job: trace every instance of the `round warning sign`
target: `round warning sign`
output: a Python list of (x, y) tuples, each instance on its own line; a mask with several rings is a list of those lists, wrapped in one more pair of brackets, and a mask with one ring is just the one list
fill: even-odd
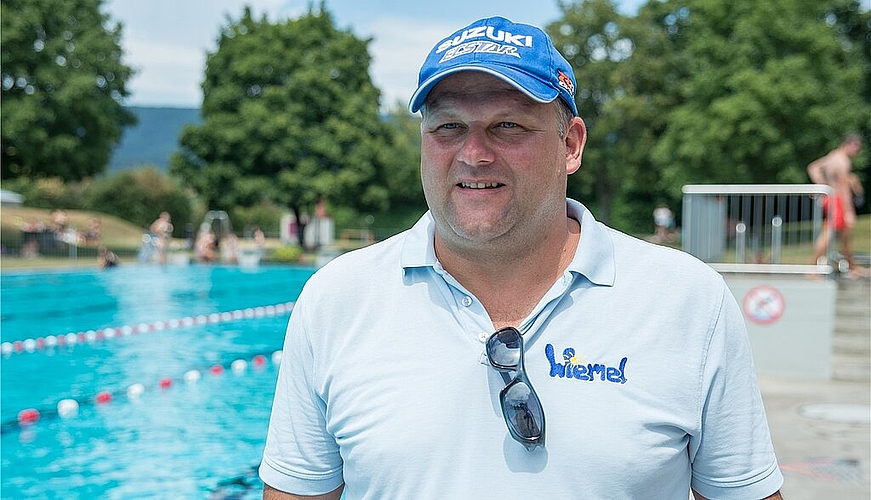
[(783, 315), (785, 308), (785, 301), (783, 295), (776, 289), (769, 286), (757, 286), (748, 291), (743, 300), (743, 309), (746, 316), (755, 323), (762, 325), (769, 325), (779, 320)]

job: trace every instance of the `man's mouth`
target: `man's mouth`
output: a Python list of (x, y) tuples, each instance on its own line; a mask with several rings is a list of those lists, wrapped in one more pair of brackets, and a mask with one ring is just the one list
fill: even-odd
[(503, 186), (503, 184), (494, 182), (462, 182), (458, 184), (460, 188), (471, 189), (488, 189), (497, 188)]

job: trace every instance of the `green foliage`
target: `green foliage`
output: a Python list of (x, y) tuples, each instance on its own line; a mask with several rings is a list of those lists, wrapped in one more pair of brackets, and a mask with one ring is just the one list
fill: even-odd
[(303, 251), (301, 247), (296, 245), (291, 245), (289, 246), (279, 247), (270, 252), (266, 260), (278, 263), (294, 263), (299, 262), (303, 254)]
[(859, 2), (851, 0), (775, 0), (763, 4), (752, 0), (672, 0), (648, 2), (634, 18), (621, 17), (610, 0), (560, 3), (564, 17), (547, 28), (554, 41), (575, 68), (578, 79), (578, 105), (589, 131), (582, 170), (569, 179), (569, 194), (586, 202), (600, 219), (632, 232), (650, 231), (653, 207), (663, 202), (679, 211), (682, 185), (692, 183), (807, 183), (806, 164), (835, 146), (847, 131), (861, 131), (867, 139), (871, 130), (870, 13), (859, 10)]
[(181, 238), (184, 234), (184, 225), (202, 220), (201, 214), (195, 213), (193, 199), (180, 184), (151, 167), (125, 170), (113, 176), (96, 180), (86, 194), (86, 206), (92, 210), (111, 214), (145, 228), (149, 227), (162, 211), (170, 212), (174, 225), (173, 235)]
[(290, 208), (298, 216), (312, 212), (318, 200), (325, 199), (363, 210), (385, 211), (391, 194), (384, 186), (385, 129), (378, 115), (379, 91), (370, 83), (368, 43), (334, 27), (331, 16), (322, 9), (292, 20), (272, 25), (266, 18), (254, 20), (247, 8), (241, 19), (224, 27), (215, 53), (209, 55), (203, 88), (202, 125), (185, 127), (180, 140), (182, 148), (171, 160), (171, 170), (193, 186), (212, 208), (228, 210), (236, 205), (249, 206), (268, 200)]
[(385, 157), (381, 160), (387, 167), (389, 174), (385, 176), (384, 182), (390, 197), (390, 207), (401, 210), (424, 213), (426, 206), (420, 178), (420, 120), (419, 115), (410, 115), (404, 105), (397, 103), (390, 110), (386, 120), (388, 142), (385, 149), (380, 153)]
[[(662, 171), (663, 178), (675, 191), (684, 183), (807, 183), (806, 165), (836, 144), (846, 132), (867, 129), (871, 110), (867, 88), (868, 53), (860, 38), (853, 40), (845, 28), (845, 20), (860, 16), (858, 2), (847, 0), (792, 0), (713, 2), (709, 0), (687, 0), (648, 5), (647, 17), (651, 28), (668, 34), (665, 42), (670, 58), (681, 62), (674, 85), (662, 87), (676, 105), (667, 111), (668, 123), (651, 154), (654, 162)], [(869, 15), (865, 13), (865, 33), (867, 37)]]
[(122, 127), (134, 123), (134, 116), (122, 107), (121, 100), (128, 95), (126, 85), (132, 71), (121, 62), (121, 25), (110, 26), (109, 17), (101, 12), (102, 0), (71, 0), (60, 2), (49, 0), (4, 0), (0, 7), (0, 35), (2, 48), (0, 78), (3, 106), (0, 128), (3, 143), (0, 147), (0, 178), (5, 180), (20, 177), (44, 178), (55, 177), (68, 181), (84, 179), (105, 170), (113, 147), (120, 141)]
[(280, 230), (280, 219), (285, 210), (268, 201), (262, 201), (249, 207), (241, 206), (237, 206), (229, 212), (230, 221), (232, 222), (234, 231), (237, 232), (249, 233), (256, 225), (267, 234), (277, 234)]
[(91, 185), (90, 180), (86, 180), (79, 182), (65, 182), (59, 178), (55, 177), (32, 179), (23, 176), (3, 182), (3, 188), (24, 195), (24, 204), (29, 207), (52, 209), (84, 209), (83, 195)]
[(3, 182), (3, 188), (24, 195), (24, 206), (33, 208), (89, 210), (113, 215), (144, 228), (148, 227), (161, 211), (167, 211), (172, 215), (175, 228), (174, 235), (182, 237), (184, 224), (202, 220), (204, 211), (188, 191), (178, 183), (153, 167), (125, 170), (111, 176), (74, 182), (65, 182), (57, 177), (33, 179), (22, 177)]
[(620, 107), (621, 90), (616, 80), (618, 70), (631, 53), (631, 45), (622, 31), (626, 19), (618, 14), (614, 3), (608, 0), (593, 0), (563, 5), (563, 18), (547, 27), (554, 42), (575, 70), (578, 86), (576, 100), (579, 112), (587, 125), (587, 143), (580, 171), (570, 178), (568, 195), (585, 201), (593, 209), (600, 220), (611, 222), (612, 208), (627, 179), (632, 179), (636, 164), (631, 159), (633, 137), (630, 130), (633, 107)]
[(554, 42), (573, 66), (578, 82), (577, 105), (586, 124), (588, 135), (581, 169), (569, 179), (568, 191), (570, 196), (585, 202), (600, 220), (630, 231), (640, 231), (649, 229), (654, 198), (659, 198), (656, 173), (650, 168), (648, 152), (655, 142), (657, 126), (655, 122), (661, 115), (661, 97), (651, 99), (640, 91), (651, 68), (636, 75), (627, 73), (626, 66), (639, 64), (656, 66), (663, 64), (662, 59), (655, 60), (631, 61), (637, 46), (645, 43), (646, 32), (635, 27), (633, 19), (622, 16), (617, 12), (614, 2), (607, 0), (593, 0), (562, 5), (564, 17), (547, 28)]

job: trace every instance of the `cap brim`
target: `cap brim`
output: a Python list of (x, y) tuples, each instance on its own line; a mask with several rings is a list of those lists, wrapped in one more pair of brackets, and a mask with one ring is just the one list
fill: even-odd
[[(433, 75), (421, 84), (411, 97), (408, 108), (411, 113), (416, 113), (422, 106), (430, 91), (445, 77), (461, 71), (475, 71), (489, 74), (511, 85), (534, 101), (542, 103), (549, 103), (555, 100), (560, 95), (558, 91), (547, 84), (529, 75), (509, 67), (499, 67), (498, 71), (494, 69), (477, 65), (464, 65), (450, 68)], [(531, 90), (527, 87), (536, 87)]]

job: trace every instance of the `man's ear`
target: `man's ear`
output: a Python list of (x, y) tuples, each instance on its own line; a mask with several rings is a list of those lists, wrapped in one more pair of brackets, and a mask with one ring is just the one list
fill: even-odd
[(567, 132), (565, 140), (566, 148), (566, 171), (569, 176), (580, 168), (583, 151), (587, 137), (586, 126), (582, 119), (578, 117), (574, 117), (570, 123)]

